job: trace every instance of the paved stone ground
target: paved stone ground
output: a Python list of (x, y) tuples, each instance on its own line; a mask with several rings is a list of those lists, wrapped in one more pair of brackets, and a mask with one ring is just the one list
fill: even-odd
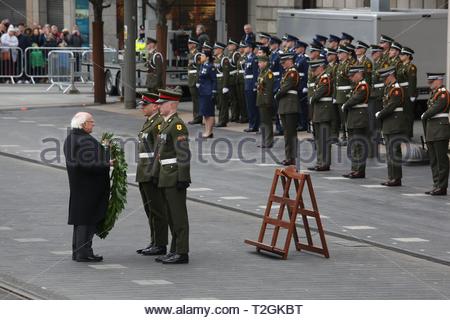
[(188, 202), (191, 230), (191, 261), (190, 265), (167, 266), (156, 263), (152, 258), (136, 255), (135, 249), (146, 243), (147, 230), (137, 189), (130, 186), (127, 209), (108, 239), (104, 240), (95, 239), (94, 249), (105, 256), (105, 261), (94, 266), (105, 269), (96, 269), (87, 264), (72, 262), (70, 256), (71, 227), (66, 225), (68, 196), (67, 177), (64, 171), (0, 156), (0, 178), (2, 189), (0, 193), (0, 272), (46, 291), (73, 299), (313, 299), (447, 299), (450, 295), (450, 268), (445, 266), (390, 251), (328, 236), (331, 258), (327, 259), (308, 253), (291, 252), (289, 259), (285, 261), (256, 254), (253, 248), (242, 243), (247, 238), (255, 239), (259, 229), (260, 219), (239, 213), (192, 202)]
[[(379, 188), (379, 182), (384, 181), (387, 170), (382, 158), (378, 161), (370, 160), (367, 172), (367, 179), (355, 181), (349, 180), (341, 180), (341, 174), (348, 171), (349, 165), (346, 155), (346, 148), (338, 149), (334, 147), (333, 171), (325, 173), (311, 173), (326, 230), (388, 246), (433, 258), (450, 263), (450, 252), (448, 245), (450, 241), (450, 197), (427, 197), (422, 193), (430, 188), (431, 175), (429, 166), (413, 167), (404, 167), (404, 186), (400, 188)], [(193, 183), (188, 194), (191, 198), (261, 215), (264, 211), (268, 191), (276, 164), (267, 154), (263, 154), (255, 145), (260, 136), (254, 134), (246, 135), (227, 129), (216, 130), (216, 139), (202, 144), (195, 140), (201, 126), (190, 127), (191, 147), (193, 151), (192, 169)], [(53, 143), (43, 143), (44, 138), (56, 138), (61, 144), (65, 136), (67, 123), (75, 112), (86, 108), (54, 108), (37, 110), (0, 112), (0, 151), (40, 160), (43, 148), (54, 147)], [(142, 119), (137, 110), (123, 110), (114, 105), (88, 108), (94, 115), (97, 121), (96, 134), (106, 131), (112, 131), (125, 138), (133, 139), (142, 124)], [(133, 182), (135, 169), (133, 142), (126, 144), (130, 166), (129, 180)], [(245, 159), (254, 158), (257, 163), (243, 163), (236, 147), (248, 138), (252, 138), (256, 141), (246, 141), (242, 150)], [(283, 141), (279, 139), (273, 150), (273, 154), (280, 159), (283, 155)], [(311, 146), (305, 143), (302, 147), (302, 157), (306, 159), (311, 153)], [(302, 162), (302, 169), (312, 164), (313, 160)], [(189, 119), (189, 114), (181, 113), (184, 118)], [(52, 157), (52, 153), (47, 153), (47, 159)], [(60, 158), (60, 164), (64, 164), (64, 159)], [(239, 128), (233, 124), (232, 129)], [(228, 157), (226, 161), (219, 161)]]

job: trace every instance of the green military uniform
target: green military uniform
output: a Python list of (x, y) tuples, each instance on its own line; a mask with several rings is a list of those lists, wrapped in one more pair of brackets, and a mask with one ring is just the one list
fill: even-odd
[(244, 54), (239, 57), (238, 61), (237, 66), (238, 73), (236, 77), (236, 90), (238, 99), (237, 100), (237, 105), (238, 111), (240, 118), (240, 122), (244, 123), (248, 122), (248, 118), (246, 105), (245, 98), (245, 64), (246, 58)]
[[(334, 114), (332, 122), (332, 130), (333, 138), (338, 138), (339, 136), (339, 131), (341, 126), (340, 121), (340, 112), (337, 104), (333, 103), (334, 109)], [(336, 77), (338, 65), (338, 61), (334, 63), (329, 63), (326, 68), (325, 73), (329, 75), (333, 82)], [(316, 83), (312, 83), (314, 84), (313, 89)]]
[(267, 66), (262, 70), (261, 69), (257, 81), (257, 93), (256, 104), (259, 108), (259, 112), (261, 121), (262, 140), (261, 147), (271, 147), (273, 144), (273, 126), (272, 122), (273, 110), (272, 103), (273, 105), (273, 93), (274, 77), (272, 72), (269, 67), (268, 58), (264, 56), (258, 58), (258, 60), (262, 60), (267, 62)]
[(433, 185), (435, 189), (442, 189), (446, 190), (448, 188), (449, 170), (448, 148), (450, 135), (449, 114), (449, 107), (450, 99), (448, 90), (443, 85), (439, 88), (433, 90), (427, 104), (427, 109), (422, 116), (429, 157), (432, 171)]
[(394, 56), (396, 57), (390, 58), (388, 56), (387, 63), (390, 65), (388, 66), (393, 66), (397, 68), (398, 66), (401, 62), (399, 57), (398, 56)]
[[(331, 164), (331, 144), (332, 122), (335, 117), (335, 108), (333, 105), (332, 91), (333, 85), (332, 78), (324, 71), (316, 80), (315, 86), (313, 89), (313, 93), (310, 99), (310, 103), (313, 109), (313, 116), (312, 120), (314, 128), (314, 134), (317, 156), (317, 160), (315, 169), (322, 168), (328, 171)], [(311, 69), (317, 60), (315, 61), (310, 61), (310, 67)]]
[(161, 53), (155, 50), (154, 50), (150, 52), (149, 51), (146, 60), (146, 65), (148, 69), (147, 72), (146, 86), (148, 90), (148, 92), (158, 94), (158, 89), (162, 88), (163, 84), (163, 57)]
[[(308, 91), (307, 94), (308, 102), (309, 102), (314, 92), (315, 82), (316, 82), (316, 78), (313, 74), (312, 70), (309, 67), (308, 71), (307, 86)], [(313, 117), (313, 108), (311, 105), (308, 109), (309, 112), (308, 119), (312, 119)]]
[[(368, 132), (369, 121), (368, 110), (369, 86), (365, 80), (363, 80), (356, 84), (350, 95), (350, 97), (342, 107), (347, 111), (347, 125), (349, 136), (349, 147), (351, 150), (351, 159), (352, 163), (351, 167), (351, 171), (360, 175), (361, 176), (365, 176), (366, 162), (368, 152), (367, 148)], [(365, 68), (362, 65), (360, 69), (364, 72)], [(355, 70), (359, 70), (356, 67)]]
[(198, 79), (199, 65), (196, 60), (198, 59), (199, 54), (198, 50), (194, 48), (194, 49), (189, 52), (188, 57), (188, 85), (193, 104), (193, 122), (198, 123), (202, 123), (202, 118), (199, 114), (199, 102), (198, 91), (196, 85)]
[(139, 141), (138, 148), (138, 161), (136, 175), (136, 180), (139, 184), (139, 188), (144, 207), (148, 220), (150, 231), (151, 246), (164, 247), (168, 244), (168, 227), (164, 204), (163, 204), (160, 190), (154, 182), (152, 175), (152, 170), (154, 162), (154, 154), (158, 129), (163, 121), (163, 118), (157, 113), (147, 118), (138, 136)]
[[(284, 130), (285, 150), (286, 164), (295, 164), (297, 145), (297, 135), (298, 113), (299, 102), (298, 93), (298, 84), (300, 80), (300, 77), (298, 72), (294, 66), (293, 66), (285, 71), (280, 83), (280, 88), (276, 94), (275, 98), (278, 100), (278, 112), (280, 116)], [(290, 56), (289, 59), (293, 59), (292, 55), (287, 53), (281, 55), (281, 59), (284, 59), (283, 55)]]
[(229, 100), (230, 92), (224, 93), (223, 89), (229, 90), (230, 82), (230, 65), (228, 57), (227, 57), (222, 54), (215, 57), (214, 62), (216, 70), (217, 84), (217, 107), (219, 111), (218, 126), (226, 126), (229, 121)]
[(370, 86), (372, 80), (372, 76), (373, 64), (371, 60), (366, 56), (365, 55), (360, 58), (357, 59), (356, 62), (357, 65), (363, 65), (365, 70), (364, 73), (364, 78), (367, 84)]
[(415, 114), (415, 102), (417, 95), (417, 69), (415, 65), (410, 62), (405, 63), (399, 63), (397, 69), (398, 77), (398, 81), (401, 87), (403, 88), (405, 96), (405, 113), (408, 125), (407, 132), (408, 137), (413, 137), (413, 129)]
[(393, 180), (400, 181), (402, 177), (402, 158), (401, 143), (405, 143), (406, 121), (404, 113), (404, 95), (403, 90), (397, 82), (395, 82), (385, 86), (383, 100), (383, 109), (378, 112), (378, 117), (382, 122), (382, 130), (385, 140), (388, 171), (388, 179)]
[(343, 140), (346, 140), (347, 134), (345, 119), (345, 114), (342, 110), (342, 105), (348, 100), (348, 96), (352, 89), (352, 85), (350, 80), (348, 77), (348, 70), (352, 63), (352, 59), (346, 59), (348, 60), (342, 61), (338, 64), (336, 72), (336, 77), (334, 80), (334, 92), (335, 102), (338, 106), (339, 112), (340, 113), (341, 129), (343, 132), (343, 137), (342, 135)]
[(239, 52), (235, 51), (236, 52), (229, 52), (228, 57), (230, 62), (229, 69), (229, 91), (230, 89), (229, 96), (229, 103), (231, 111), (231, 121), (236, 122), (238, 121), (240, 116), (239, 107), (238, 81), (238, 76), (239, 78), (238, 71), (239, 63), (241, 56)]

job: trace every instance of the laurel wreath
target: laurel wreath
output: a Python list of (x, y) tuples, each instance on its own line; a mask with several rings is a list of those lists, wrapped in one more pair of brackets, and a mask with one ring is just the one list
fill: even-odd
[(111, 182), (109, 203), (106, 215), (104, 219), (97, 228), (97, 234), (101, 239), (105, 239), (114, 226), (124, 208), (127, 201), (127, 171), (128, 165), (125, 159), (125, 154), (117, 138), (114, 138), (114, 133), (104, 132), (101, 141), (109, 141), (110, 149), (110, 158), (115, 160), (115, 161), (111, 175)]

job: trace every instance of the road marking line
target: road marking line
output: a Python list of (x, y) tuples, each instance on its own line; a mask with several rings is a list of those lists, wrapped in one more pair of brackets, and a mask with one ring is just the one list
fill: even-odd
[(208, 188), (204, 188), (201, 187), (197, 188), (188, 188), (188, 191), (195, 192), (213, 191), (213, 189)]
[(424, 193), (405, 193), (401, 195), (404, 195), (402, 196), (415, 197), (426, 197), (431, 196)]
[(22, 152), (27, 153), (41, 152), (41, 150), (21, 150)]
[(38, 126), (43, 127), (53, 127), (56, 125), (52, 124), (38, 124)]
[(11, 147), (20, 147), (20, 145), (0, 145), (0, 147), (8, 148)]
[(417, 242), (429, 242), (430, 240), (420, 238), (416, 238), (413, 237), (409, 238), (393, 238), (391, 239), (400, 242), (408, 243)]
[(90, 267), (99, 270), (103, 270), (120, 269), (124, 269), (128, 268), (124, 266), (119, 264), (102, 264), (98, 265), (87, 265)]
[(164, 280), (132, 280), (132, 282), (142, 286), (149, 285), (168, 285), (173, 284), (172, 282)]
[(343, 226), (344, 228), (352, 230), (371, 230), (376, 229), (375, 227), (367, 226)]
[(16, 117), (2, 117), (2, 119), (7, 120), (14, 120), (18, 118)]
[(30, 120), (20, 120), (17, 122), (22, 123), (36, 123), (36, 121)]
[[(58, 128), (56, 129), (67, 131), (68, 129), (69, 128)], [(69, 130), (70, 130), (71, 129), (69, 129)]]
[(348, 178), (342, 177), (322, 177), (323, 179), (332, 180), (349, 180)]
[(261, 164), (256, 164), (257, 166), (266, 167), (279, 167), (282, 165), (278, 164), (274, 163), (275, 164), (267, 163), (259, 163)]
[(12, 228), (5, 226), (0, 226), (0, 231), (4, 231), (13, 230)]
[(226, 159), (229, 161), (242, 161), (246, 159), (235, 158)]
[(220, 197), (221, 199), (228, 200), (241, 200), (248, 199), (247, 197), (239, 196), (223, 196), (225, 197)]
[(73, 252), (69, 250), (67, 251), (51, 251), (52, 254), (57, 255), (71, 255), (72, 253)]
[(40, 238), (19, 238), (15, 239), (12, 239), (18, 242), (24, 243), (37, 242), (47, 242), (48, 240)]
[(361, 187), (370, 188), (385, 188), (388, 186), (380, 185), (360, 185)]

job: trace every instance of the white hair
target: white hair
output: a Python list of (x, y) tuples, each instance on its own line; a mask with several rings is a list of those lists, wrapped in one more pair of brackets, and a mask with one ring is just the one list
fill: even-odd
[(91, 116), (92, 115), (86, 112), (77, 112), (79, 113), (75, 114), (71, 121), (71, 123), (70, 125), (72, 129), (82, 129), (83, 124), (85, 124)]

